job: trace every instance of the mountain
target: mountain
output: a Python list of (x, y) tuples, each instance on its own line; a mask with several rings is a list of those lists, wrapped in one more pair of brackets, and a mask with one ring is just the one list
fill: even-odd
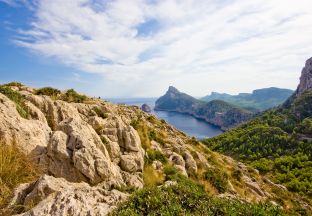
[(226, 154), (251, 165), (262, 173), (276, 183), (282, 184), (290, 190), (299, 194), (304, 197), (311, 206), (312, 200), (312, 119), (312, 57), (306, 61), (305, 66), (302, 71), (300, 82), (297, 89), (293, 94), (282, 106), (265, 112), (256, 118), (245, 124), (235, 129), (214, 138), (205, 140), (204, 143), (211, 149)]
[(293, 91), (288, 89), (284, 89), (273, 87), (269, 88), (266, 88), (254, 90), (251, 94), (249, 93), (241, 93), (237, 95), (233, 95), (222, 93), (213, 92), (210, 94), (200, 99), (207, 102), (214, 100), (222, 100), (224, 101), (246, 109), (254, 110), (258, 110), (262, 111), (270, 108), (275, 107), (285, 102), (287, 98), (289, 98), (293, 93)]
[(17, 214), (22, 216), (39, 215), (82, 216), (91, 215), (250, 215), (298, 215), (295, 210), (300, 207), (302, 211), (309, 208), (309, 204), (299, 196), (289, 191), (281, 185), (274, 183), (267, 178), (261, 176), (257, 170), (231, 158), (212, 151), (200, 142), (188, 136), (151, 114), (143, 112), (138, 106), (115, 105), (109, 102), (79, 94), (72, 89), (63, 92), (50, 87), (36, 89), (14, 82), (0, 86), (0, 215), (8, 215)]
[(155, 103), (155, 110), (160, 110), (173, 111), (181, 113), (189, 114), (197, 118), (203, 119), (207, 122), (215, 125), (220, 127), (225, 130), (232, 128), (246, 121), (252, 117), (253, 113), (249, 111), (235, 106), (223, 101), (219, 100), (214, 100), (206, 103), (193, 97), (179, 91), (171, 85), (165, 95), (159, 98)]

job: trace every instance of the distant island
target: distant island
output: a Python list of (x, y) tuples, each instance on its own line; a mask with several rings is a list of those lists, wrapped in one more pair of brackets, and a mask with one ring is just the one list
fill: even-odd
[(197, 118), (203, 119), (207, 122), (217, 126), (224, 130), (227, 130), (236, 126), (250, 119), (254, 114), (254, 113), (248, 110), (240, 108), (236, 106), (221, 100), (214, 100), (209, 102), (205, 102), (197, 99), (191, 96), (181, 92), (171, 85), (165, 95), (159, 98), (155, 103), (155, 110), (175, 111), (181, 113), (189, 114)]
[(229, 95), (231, 94), (212, 92), (211, 94), (201, 98), (204, 102), (209, 102), (213, 100), (221, 100), (227, 102), (245, 109), (252, 110), (257, 110), (262, 111), (279, 105), (286, 101), (286, 99), (292, 95), (294, 91), (289, 89), (284, 89), (273, 87), (254, 90), (252, 93), (240, 93), (237, 95)]

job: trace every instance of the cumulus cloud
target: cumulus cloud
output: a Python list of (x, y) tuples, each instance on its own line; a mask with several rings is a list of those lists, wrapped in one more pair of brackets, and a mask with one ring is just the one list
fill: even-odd
[[(276, 86), (293, 88), (297, 85), (299, 73), (305, 59), (311, 56), (312, 46), (312, 23), (311, 0), (202, 0), (167, 0), (163, 1), (149, 0), (116, 0), (112, 1), (106, 0), (42, 0), (33, 2), (34, 8), (34, 19), (29, 29), (24, 29), (18, 33), (21, 38), (14, 41), (19, 45), (27, 48), (49, 58), (55, 58), (65, 64), (85, 72), (100, 74), (106, 82), (111, 81), (110, 88), (119, 89), (117, 95), (128, 94), (139, 96), (158, 95), (162, 93), (168, 85), (172, 84), (194, 95), (203, 95), (213, 90), (234, 93), (270, 86)], [(0, 0), (7, 2), (16, 2), (8, 0)]]

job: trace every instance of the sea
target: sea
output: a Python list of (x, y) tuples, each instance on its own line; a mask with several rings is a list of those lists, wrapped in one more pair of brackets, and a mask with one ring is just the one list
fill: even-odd
[(210, 138), (222, 134), (223, 132), (221, 129), (200, 119), (198, 119), (192, 116), (187, 114), (183, 114), (175, 112), (163, 111), (157, 111), (153, 109), (155, 105), (156, 98), (106, 98), (104, 99), (117, 104), (135, 105), (141, 107), (144, 103), (149, 105), (152, 109), (152, 114), (156, 115), (158, 118), (163, 119), (168, 123), (190, 136), (195, 137), (201, 140), (201, 139)]

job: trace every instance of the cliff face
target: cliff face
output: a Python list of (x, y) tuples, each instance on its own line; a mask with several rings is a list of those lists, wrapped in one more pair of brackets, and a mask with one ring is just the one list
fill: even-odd
[[(282, 188), (261, 177), (258, 172), (228, 157), (212, 152), (201, 143), (185, 135), (171, 126), (152, 115), (142, 111), (137, 107), (112, 104), (101, 100), (79, 96), (79, 101), (84, 98), (83, 102), (76, 103), (64, 101), (62, 97), (38, 95), (34, 89), (24, 86), (11, 85), (7, 87), (0, 86), (0, 145), (15, 145), (26, 154), (33, 158), (43, 171), (42, 176), (33, 182), (26, 182), (15, 189), (13, 198), (8, 201), (9, 205), (4, 209), (10, 209), (16, 206), (30, 206), (26, 212), (18, 212), (25, 216), (36, 215), (107, 215), (115, 208), (118, 203), (126, 200), (129, 195), (123, 188), (129, 188), (136, 190), (150, 184), (159, 176), (164, 176), (158, 179), (157, 184), (168, 185), (173, 184), (165, 181), (165, 167), (171, 167), (186, 177), (190, 176), (201, 184), (208, 185), (206, 189), (208, 193), (218, 197), (250, 202), (271, 201), (280, 199), (271, 188)], [(222, 190), (218, 190), (218, 184), (211, 183), (211, 179), (207, 178), (205, 173), (216, 169), (221, 176), (226, 176)], [(239, 178), (230, 176), (236, 176), (239, 171)], [(171, 97), (176, 96), (171, 91)]]
[(238, 108), (230, 104), (220, 100), (213, 100), (207, 103), (203, 102), (192, 97), (184, 93), (179, 92), (176, 88), (170, 86), (165, 95), (161, 97), (156, 101), (155, 106), (155, 110), (163, 110), (179, 112), (188, 114), (192, 115), (197, 118), (203, 119), (209, 123), (213, 124), (220, 127), (225, 130), (229, 129), (238, 125), (246, 121), (252, 117), (252, 113), (246, 110)]
[(312, 58), (311, 58), (307, 60), (305, 66), (302, 70), (301, 76), (300, 79), (300, 84), (299, 84), (296, 92), (299, 96), (300, 95), (304, 92), (312, 89)]

